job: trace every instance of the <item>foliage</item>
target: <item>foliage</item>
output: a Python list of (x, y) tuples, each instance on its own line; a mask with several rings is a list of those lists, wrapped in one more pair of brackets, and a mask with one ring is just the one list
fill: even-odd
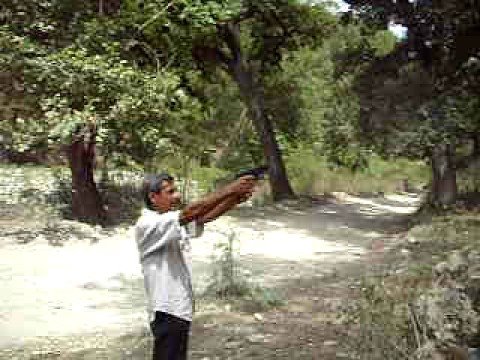
[(467, 251), (480, 251), (480, 246), (477, 241), (480, 230), (480, 221), (475, 213), (457, 214), (435, 216), (429, 221), (424, 220), (409, 231), (409, 235), (411, 242), (407, 248), (411, 250), (414, 262), (421, 262), (431, 269), (436, 262), (445, 261), (449, 254), (458, 249), (463, 249)]
[[(233, 91), (230, 97), (220, 96), (220, 103), (211, 100), (222, 94), (229, 84), (210, 84), (196, 74), (191, 57), (199, 41), (215, 45), (220, 39), (217, 27), (229, 21), (248, 20), (244, 28), (245, 48), (249, 53), (249, 59), (267, 64), (279, 61), (281, 48), (292, 48), (321, 38), (335, 22), (320, 6), (311, 8), (289, 1), (274, 4), (269, 1), (245, 3), (239, 1), (179, 2), (173, 4), (166, 2), (125, 2), (114, 17), (104, 16), (95, 3), (69, 7), (53, 1), (40, 4), (28, 1), (3, 4), (0, 12), (4, 23), (2, 40), (9, 42), (2, 54), (2, 71), (25, 73), (22, 86), (27, 89), (33, 102), (42, 104), (41, 108), (33, 106), (30, 113), (12, 117), (13, 126), (4, 132), (9, 135), (9, 146), (26, 151), (36, 146), (46, 146), (56, 140), (68, 141), (68, 137), (78, 124), (96, 118), (101, 149), (108, 159), (127, 164), (160, 154), (173, 153), (180, 149), (188, 156), (194, 156), (208, 145), (205, 140), (215, 138), (211, 127), (218, 124), (218, 117), (238, 118), (245, 110), (239, 103), (238, 91)], [(206, 127), (198, 126), (199, 119), (214, 119)], [(203, 100), (205, 108), (193, 99), (191, 92)], [(216, 72), (210, 72), (217, 80), (223, 77)], [(210, 115), (203, 110), (208, 107), (215, 109)], [(232, 102), (237, 102), (238, 112), (233, 111)], [(221, 102), (221, 98), (229, 100), (226, 108)], [(223, 124), (216, 133), (222, 135)]]
[(164, 72), (157, 74), (144, 73), (129, 66), (119, 59), (111, 59), (100, 56), (89, 57), (84, 52), (66, 49), (57, 55), (47, 58), (41, 65), (40, 74), (35, 74), (37, 79), (48, 79), (48, 83), (41, 88), (45, 92), (51, 89), (52, 97), (45, 100), (43, 104), (47, 120), (58, 121), (51, 127), (50, 138), (64, 138), (72, 133), (72, 128), (79, 123), (83, 123), (89, 118), (95, 118), (98, 128), (98, 141), (105, 148), (110, 149), (114, 146), (117, 153), (127, 153), (138, 162), (162, 152), (174, 151), (175, 147), (195, 146), (191, 138), (181, 138), (186, 133), (192, 133), (191, 128), (201, 120), (201, 106), (179, 88), (179, 80), (175, 75)]
[(469, 347), (477, 347), (479, 328), (478, 318), (479, 306), (478, 259), (480, 249), (477, 242), (480, 224), (476, 215), (462, 215), (434, 217), (430, 223), (423, 223), (415, 226), (408, 233), (408, 245), (400, 244), (410, 250), (408, 264), (394, 264), (399, 271), (392, 270), (385, 274), (367, 278), (361, 283), (359, 298), (346, 306), (343, 313), (345, 322), (349, 328), (348, 340), (345, 345), (348, 353), (361, 359), (392, 358), (410, 358), (414, 359), (447, 358)]
[[(78, 126), (92, 121), (96, 123), (98, 139), (104, 158), (123, 164), (142, 163), (156, 155), (178, 152), (193, 153), (206, 144), (208, 138), (198, 125), (205, 116), (205, 108), (182, 88), (180, 77), (173, 72), (158, 68), (153, 72), (140, 69), (137, 61), (129, 61), (132, 54), (128, 20), (131, 13), (126, 12), (122, 18), (114, 20), (95, 12), (96, 3), (63, 8), (59, 2), (36, 2), (22, 1), (2, 5), (0, 12), (3, 22), (1, 42), (4, 50), (0, 56), (0, 71), (5, 74), (16, 74), (11, 87), (15, 90), (7, 95), (18, 98), (24, 112), (13, 110), (2, 114), (8, 125), (1, 130), (8, 147), (23, 151), (68, 142), (72, 133)], [(40, 34), (36, 26), (41, 22), (47, 29)], [(26, 20), (35, 18), (33, 24)]]
[(160, 153), (171, 153), (180, 148), (187, 152), (200, 146), (199, 138), (187, 134), (198, 133), (198, 125), (203, 116), (201, 105), (180, 87), (180, 80), (176, 75), (163, 71), (159, 73), (146, 73), (131, 66), (125, 61), (118, 58), (99, 55), (89, 56), (85, 50), (70, 47), (54, 53), (23, 60), (24, 86), (30, 89), (31, 96), (36, 96), (41, 105), (40, 111), (35, 113), (41, 120), (31, 117), (26, 119), (21, 117), (12, 118), (10, 132), (10, 146), (19, 150), (25, 150), (42, 144), (67, 143), (75, 128), (90, 121), (96, 122), (98, 130), (98, 139), (103, 151), (115, 158), (119, 158), (117, 154), (123, 155), (128, 154), (130, 158), (140, 163)]
[[(469, 86), (454, 87), (459, 93), (445, 92), (432, 102), (432, 90), (439, 84), (427, 75), (419, 61), (401, 65), (397, 77), (364, 78), (377, 88), (371, 91), (355, 92), (365, 69), (385, 70), (373, 58), (394, 56), (399, 45), (391, 32), (373, 26), (369, 17), (363, 22), (353, 15), (342, 23), (322, 6), (313, 6), (294, 1), (270, 2), (228, 1), (141, 2), (126, 1), (113, 13), (105, 14), (94, 2), (83, 5), (47, 1), (40, 4), (29, 1), (3, 3), (0, 12), (2, 18), (0, 72), (22, 75), (21, 79), (14, 78), (8, 88), (24, 106), (20, 109), (16, 104), (2, 107), (4, 122), (1, 134), (7, 146), (23, 151), (49, 147), (58, 151), (57, 144), (66, 142), (78, 125), (94, 121), (97, 126), (97, 137), (102, 161), (118, 166), (155, 168), (158, 161), (185, 164), (215, 148), (223, 149), (224, 153), (215, 165), (229, 170), (256, 165), (263, 161), (262, 146), (255, 134), (259, 130), (248, 120), (250, 109), (232, 73), (232, 62), (239, 53), (264, 97), (265, 115), (279, 129), (275, 138), (283, 152), (291, 158), (304, 148), (308, 156), (312, 151), (336, 166), (345, 166), (355, 171), (365, 168), (373, 150), (387, 156), (404, 156), (423, 160), (435, 144), (447, 141), (456, 143), (460, 152), (467, 154), (473, 138), (478, 131), (478, 100), (472, 93), (472, 79), (479, 67), (474, 57), (463, 63), (460, 69)], [(398, 10), (388, 6), (384, 9), (361, 8), (360, 15), (370, 14), (377, 20)], [(239, 48), (232, 47), (231, 24), (239, 24)], [(367, 121), (362, 117), (366, 96), (374, 113)], [(466, 19), (463, 4), (456, 13), (444, 21), (449, 24), (456, 18)], [(428, 19), (428, 8), (417, 8), (420, 17), (438, 25), (441, 19)], [(411, 30), (424, 26), (410, 21)]]
[(393, 51), (397, 44), (398, 39), (396, 37), (390, 30), (380, 30), (375, 32), (373, 36), (367, 40), (371, 48), (374, 49), (374, 55), (378, 57), (386, 56)]
[(467, 205), (468, 203), (468, 197), (478, 197), (480, 193), (480, 168), (474, 165), (458, 173), (457, 179), (459, 190), (463, 195), (463, 197), (467, 196)]
[(471, 86), (475, 88), (477, 85), (473, 83), (468, 83), (469, 77), (467, 73), (458, 70), (478, 56), (479, 47), (478, 40), (479, 10), (476, 2), (469, 1), (445, 2), (434, 2), (426, 1), (397, 3), (393, 1), (346, 0), (368, 23), (385, 28), (393, 19), (407, 28), (407, 36), (403, 45), (397, 49), (399, 53), (411, 52), (408, 56), (403, 58), (403, 61), (420, 61), (425, 68), (432, 71), (437, 90), (443, 93), (458, 85), (465, 89)]
[(343, 345), (351, 356), (360, 359), (406, 359), (413, 355), (415, 348), (415, 342), (414, 335), (409, 325), (407, 303), (398, 298), (398, 290), (387, 289), (382, 279), (364, 279), (360, 287), (361, 291), (360, 298), (344, 309), (343, 316), (343, 322), (352, 330), (348, 335), (348, 341)]
[(41, 2), (30, 0), (24, 0), (20, 1), (12, 0), (4, 0), (0, 6), (0, 25), (7, 24), (13, 33), (20, 36), (25, 36), (48, 47), (55, 47), (64, 45), (71, 42), (82, 28), (82, 22), (94, 15), (96, 10), (96, 3), (92, 1), (79, 2), (70, 0), (64, 1), (46, 0)]
[(204, 293), (206, 297), (213, 296), (219, 299), (230, 300), (234, 301), (238, 300), (242, 301), (240, 305), (250, 311), (256, 311), (265, 310), (272, 307), (283, 305), (283, 302), (278, 293), (272, 289), (264, 288), (248, 280), (242, 273), (237, 256), (238, 251), (237, 246), (238, 239), (236, 233), (232, 232), (226, 235), (226, 241), (216, 244), (217, 256), (213, 255), (213, 270)]
[(278, 61), (282, 49), (290, 49), (322, 38), (331, 29), (335, 19), (319, 5), (308, 6), (296, 1), (285, 0), (279, 1), (264, 0), (255, 2), (234, 0), (224, 1), (207, 1), (203, 2), (185, 1), (172, 4), (166, 1), (152, 2), (145, 2), (140, 12), (131, 2), (128, 6), (136, 16), (135, 21), (140, 27), (143, 37), (154, 43), (168, 36), (170, 48), (164, 49), (173, 54), (174, 60), (177, 64), (187, 68), (192, 65), (185, 62), (192, 59), (192, 45), (199, 44), (210, 46), (220, 45), (223, 40), (220, 28), (230, 22), (239, 23), (243, 21), (247, 24), (243, 35), (244, 49), (249, 55), (249, 60), (267, 64), (273, 64)]
[(204, 79), (200, 76), (189, 76), (189, 82), (193, 92), (198, 95), (201, 100), (210, 111), (204, 123), (204, 127), (211, 137), (215, 138), (207, 152), (202, 155), (209, 158), (208, 164), (225, 170), (234, 171), (244, 168), (257, 166), (263, 159), (262, 149), (251, 121), (247, 115), (247, 109), (241, 98), (238, 87), (231, 78), (218, 71), (212, 81)]
[[(269, 76), (278, 72), (278, 65), (283, 53), (303, 46), (319, 44), (324, 36), (332, 32), (336, 26), (336, 19), (321, 6), (288, 0), (274, 2), (266, 0), (258, 2), (230, 1), (214, 2), (184, 2), (178, 6), (160, 2), (150, 8), (153, 13), (148, 23), (148, 27), (162, 26), (173, 27), (179, 31), (169, 32), (167, 36), (182, 47), (176, 47), (172, 65), (184, 70), (198, 67), (211, 82), (221, 70), (230, 77), (238, 87), (239, 93), (261, 143), (265, 161), (273, 168), (269, 180), (275, 197), (293, 196), (285, 171), (272, 123), (276, 122), (273, 107), (268, 105), (265, 85), (268, 81)], [(147, 26), (143, 27), (146, 40), (151, 43), (159, 38), (154, 34), (147, 32)]]
[(275, 86), (282, 82), (287, 84), (294, 89), (293, 95), (295, 106), (298, 110), (295, 138), (311, 144), (321, 151), (331, 163), (347, 167), (354, 170), (365, 167), (369, 155), (367, 149), (359, 139), (360, 117), (360, 106), (358, 97), (353, 88), (356, 77), (362, 68), (362, 62), (354, 59), (360, 54), (366, 55), (371, 52), (387, 53), (392, 51), (394, 42), (383, 42), (377, 39), (387, 38), (391, 40), (392, 34), (384, 32), (367, 32), (362, 24), (351, 24), (338, 29), (337, 33), (326, 39), (320, 48), (304, 48), (286, 55), (281, 63), (282, 71)]
[[(472, 1), (446, 2), (433, 2), (428, 1), (410, 2), (352, 0), (347, 2), (354, 8), (349, 21), (361, 19), (370, 25), (384, 30), (392, 20), (406, 27), (407, 35), (392, 52), (381, 55), (371, 61), (355, 82), (355, 88), (360, 100), (360, 137), (367, 146), (371, 146), (376, 152), (389, 156), (405, 156), (417, 159), (429, 159), (432, 163), (432, 189), (429, 200), (432, 204), (453, 205), (456, 195), (455, 172), (479, 156), (472, 143), (479, 143), (474, 133), (478, 133), (478, 122), (459, 103), (475, 103), (478, 96), (478, 81), (474, 80), (479, 74), (479, 18), (478, 7)], [(444, 169), (439, 166), (441, 162), (448, 164)]]
[(407, 159), (384, 160), (374, 155), (370, 155), (368, 165), (360, 171), (353, 172), (347, 168), (332, 165), (328, 158), (323, 157), (319, 150), (306, 147), (299, 147), (289, 151), (286, 157), (286, 165), (292, 180), (292, 184), (297, 192), (310, 195), (343, 191), (351, 193), (387, 193), (403, 191), (402, 181), (407, 179), (412, 190), (421, 189), (429, 180), (429, 170), (423, 162), (414, 162)]
[(192, 179), (196, 180), (199, 184), (199, 188), (205, 191), (212, 191), (214, 188), (215, 182), (219, 179), (226, 176), (228, 174), (223, 170), (218, 168), (212, 167), (202, 167), (197, 165), (192, 167), (191, 175)]
[(246, 291), (246, 283), (244, 279), (240, 280), (238, 265), (235, 256), (234, 242), (236, 237), (235, 233), (232, 232), (227, 238), (225, 242), (216, 244), (216, 247), (220, 254), (215, 261), (216, 267), (213, 273), (213, 278), (211, 282), (207, 287), (207, 292), (213, 292), (221, 298), (244, 295)]
[(371, 117), (362, 126), (364, 130), (363, 137), (364, 142), (369, 143), (377, 153), (396, 156), (404, 156), (414, 159), (428, 159), (431, 155), (434, 148), (439, 144), (446, 143), (455, 144), (457, 151), (467, 150), (478, 129), (478, 120), (476, 116), (472, 116), (474, 109), (478, 109), (478, 103), (475, 96), (461, 94), (441, 96), (433, 99), (432, 90), (433, 86), (432, 79), (416, 64), (410, 64), (401, 70), (400, 76), (389, 80), (380, 79), (374, 80), (376, 88), (370, 92)]

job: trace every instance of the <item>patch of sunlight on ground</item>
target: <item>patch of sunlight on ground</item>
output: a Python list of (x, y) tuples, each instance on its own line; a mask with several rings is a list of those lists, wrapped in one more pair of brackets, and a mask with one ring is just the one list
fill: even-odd
[[(239, 228), (237, 226), (235, 233), (239, 243), (237, 247), (240, 255), (255, 255), (272, 258), (295, 261), (300, 260), (315, 259), (326, 254), (333, 254), (337, 257), (341, 254), (342, 260), (350, 260), (366, 252), (363, 247), (345, 244), (326, 240), (320, 237), (309, 235), (307, 231), (301, 231), (288, 228), (282, 225), (275, 230), (270, 230), (267, 232), (256, 231), (245, 227)], [(194, 256), (206, 258), (214, 252), (215, 244), (226, 240), (225, 235), (217, 233), (213, 230), (206, 230), (203, 237), (196, 240), (202, 243), (197, 246), (193, 245)]]
[[(11, 245), (2, 248), (2, 262), (0, 266), (0, 282), (4, 290), (9, 295), (0, 299), (0, 345), (18, 342), (37, 336), (55, 336), (66, 333), (77, 333), (88, 332), (98, 328), (129, 328), (132, 322), (141, 323), (145, 316), (143, 308), (139, 307), (121, 293), (118, 289), (120, 284), (115, 279), (119, 277), (135, 280), (142, 277), (135, 244), (131, 234), (124, 234), (105, 239), (95, 244), (74, 243), (61, 247), (53, 247), (46, 242), (39, 241), (24, 245)], [(126, 308), (131, 308), (120, 317), (118, 310), (108, 304), (113, 302), (120, 303)], [(8, 313), (4, 313), (4, 309), (8, 309)], [(38, 324), (42, 324), (40, 331)]]
[[(414, 212), (418, 206), (418, 198), (406, 195), (397, 195), (399, 194), (388, 195), (383, 198), (367, 198), (359, 197), (343, 193), (332, 193), (337, 198), (351, 204), (355, 204), (369, 206), (369, 210), (373, 213), (389, 212), (399, 214), (409, 214)], [(397, 204), (388, 204), (388, 200), (399, 203)], [(365, 212), (364, 208), (359, 210)], [(404, 205), (406, 203), (409, 205)]]

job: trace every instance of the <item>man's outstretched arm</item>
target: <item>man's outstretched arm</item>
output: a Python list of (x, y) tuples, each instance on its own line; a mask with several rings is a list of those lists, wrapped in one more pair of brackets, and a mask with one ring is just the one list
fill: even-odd
[(215, 207), (202, 216), (197, 219), (198, 222), (202, 224), (213, 221), (214, 220), (228, 211), (232, 209), (237, 205), (245, 201), (249, 198), (251, 194), (247, 194), (242, 197), (234, 195), (228, 197), (221, 202)]
[(253, 176), (244, 176), (231, 183), (219, 190), (207, 195), (198, 201), (188, 205), (183, 209), (180, 215), (180, 223), (183, 225), (195, 220), (204, 223), (213, 220), (233, 207), (242, 201), (243, 198), (248, 198), (251, 194), (255, 185), (256, 181)]

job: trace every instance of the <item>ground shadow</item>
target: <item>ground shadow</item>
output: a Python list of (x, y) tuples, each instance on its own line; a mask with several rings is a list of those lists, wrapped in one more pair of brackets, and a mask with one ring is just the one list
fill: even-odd
[[(244, 207), (230, 213), (238, 224), (260, 232), (265, 231), (277, 230), (282, 227), (308, 232), (313, 236), (320, 237), (326, 240), (341, 242), (343, 232), (345, 242), (350, 242), (353, 235), (360, 237), (374, 233), (381, 235), (388, 236), (407, 231), (410, 226), (411, 215), (407, 210), (413, 206), (410, 204), (381, 196), (369, 197), (355, 197), (354, 201), (342, 200), (331, 197), (325, 197), (308, 202), (303, 201), (289, 204), (280, 204), (262, 207), (263, 208)], [(416, 199), (416, 195), (411, 194), (412, 200)]]

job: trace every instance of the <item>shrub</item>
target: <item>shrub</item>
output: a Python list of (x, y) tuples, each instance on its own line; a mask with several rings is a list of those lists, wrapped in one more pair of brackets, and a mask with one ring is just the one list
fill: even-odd
[(275, 290), (265, 288), (248, 280), (241, 268), (236, 255), (238, 251), (236, 248), (238, 240), (234, 231), (226, 235), (226, 240), (217, 244), (216, 247), (218, 254), (212, 256), (212, 272), (203, 295), (208, 298), (212, 298), (230, 301), (237, 302), (239, 306), (245, 310), (253, 312), (258, 311), (265, 310), (269, 308), (282, 305), (283, 301), (280, 296)]
[(385, 287), (384, 278), (376, 278), (364, 279), (360, 287), (361, 291), (359, 299), (348, 304), (343, 310), (342, 315), (344, 324), (348, 325), (349, 331), (343, 344), (345, 350), (352, 358), (369, 360), (392, 359), (407, 359), (415, 352), (414, 338), (408, 320), (408, 308), (406, 303), (397, 297), (398, 294)]
[(368, 278), (363, 281), (358, 299), (352, 301), (343, 309), (343, 318), (349, 329), (344, 343), (346, 352), (358, 359), (403, 359), (408, 358), (421, 360), (432, 359), (467, 359), (467, 349), (480, 347), (480, 265), (480, 250), (478, 246), (478, 231), (480, 224), (477, 218), (468, 216), (435, 217), (430, 224), (425, 224), (415, 227), (409, 234), (409, 246), (412, 255), (410, 259), (416, 266), (410, 266), (406, 273)]
[(427, 166), (420, 162), (414, 162), (404, 159), (399, 159), (387, 161), (373, 155), (370, 157), (368, 167), (354, 172), (346, 168), (338, 167), (329, 164), (323, 156), (316, 154), (313, 148), (300, 147), (295, 149), (291, 149), (286, 156), (286, 165), (292, 185), (297, 193), (312, 195), (316, 194), (334, 192), (364, 193), (393, 192), (403, 191), (401, 184), (403, 180), (407, 179), (413, 191), (428, 183), (429, 179), (429, 172)]

